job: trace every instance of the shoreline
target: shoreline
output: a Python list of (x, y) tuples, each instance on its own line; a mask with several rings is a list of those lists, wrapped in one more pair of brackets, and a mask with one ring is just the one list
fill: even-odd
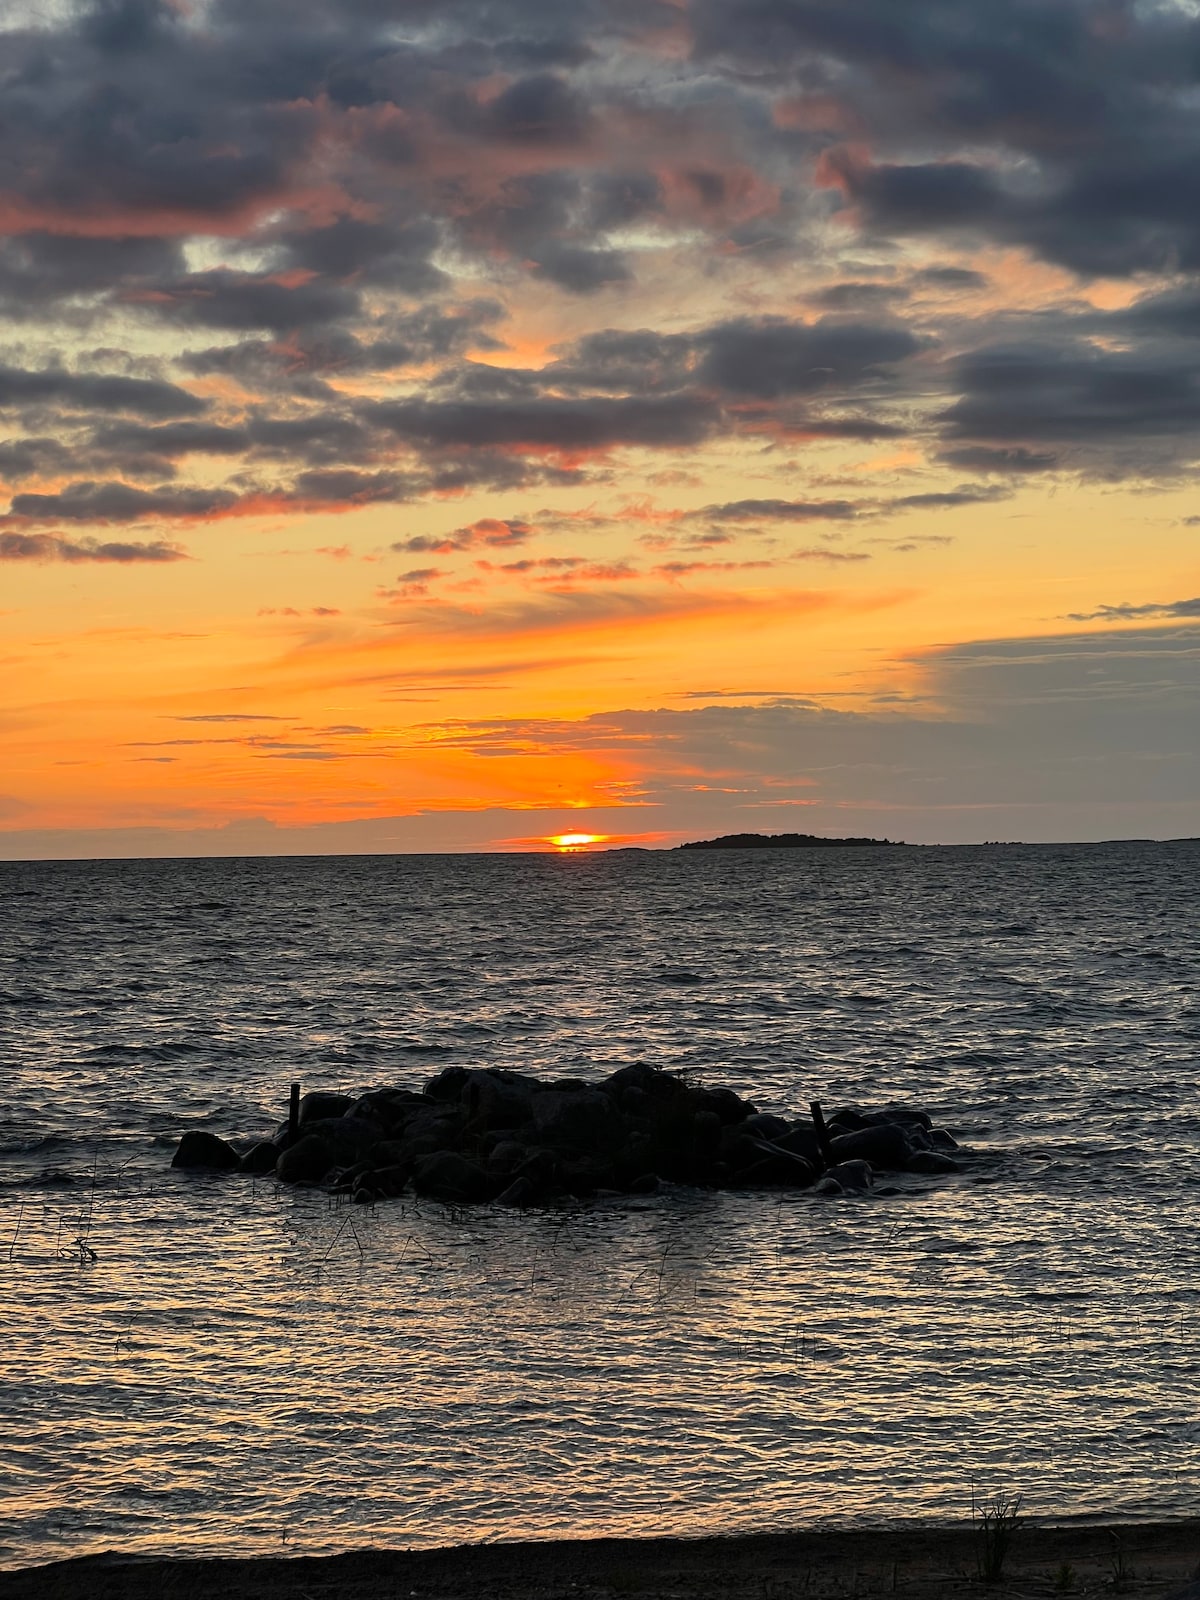
[(1073, 1600), (1122, 1595), (1127, 1600), (1200, 1600), (1200, 1517), (1154, 1522), (1019, 1523), (999, 1581), (985, 1583), (979, 1573), (980, 1525), (908, 1522), (870, 1528), (668, 1538), (609, 1538), (463, 1545), (423, 1550), (360, 1549), (324, 1556), (198, 1557), (104, 1553), (0, 1573), (0, 1600), (296, 1600), (590, 1600), (959, 1600), (984, 1594)]

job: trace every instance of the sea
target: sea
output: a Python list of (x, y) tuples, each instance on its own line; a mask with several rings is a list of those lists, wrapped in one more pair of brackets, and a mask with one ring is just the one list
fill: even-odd
[[(0, 1558), (11, 1569), (86, 1553), (279, 1554), (495, 1541), (958, 1521), (999, 1500), (1040, 1519), (1142, 1521), (1196, 1512), (1200, 1475), (1200, 841), (1073, 845), (10, 863), (0, 867)], [(884, 1180), (869, 1197), (679, 1189), (518, 1211), (401, 1199), (354, 1207), (315, 1189), (170, 1169), (179, 1135), (200, 1128), (248, 1145), (284, 1117), (292, 1080), (310, 1089), (418, 1088), (451, 1063), (592, 1079), (638, 1059), (737, 1091), (768, 1111), (903, 1102), (924, 1108), (965, 1147), (961, 1174)]]

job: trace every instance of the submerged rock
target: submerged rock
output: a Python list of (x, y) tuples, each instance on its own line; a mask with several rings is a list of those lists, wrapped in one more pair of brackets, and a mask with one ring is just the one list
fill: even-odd
[(238, 1168), (240, 1172), (255, 1175), (265, 1175), (274, 1171), (281, 1152), (280, 1147), (272, 1141), (259, 1141), (241, 1159)]
[(286, 1183), (321, 1182), (332, 1170), (337, 1160), (333, 1145), (319, 1133), (311, 1133), (303, 1136), (279, 1156), (275, 1171), (279, 1181)]
[(233, 1171), (239, 1167), (241, 1159), (235, 1149), (228, 1142), (209, 1132), (201, 1130), (190, 1130), (183, 1134), (171, 1162), (173, 1168), (216, 1171)]
[(421, 1158), (416, 1162), (413, 1172), (413, 1185), (417, 1193), (456, 1204), (474, 1204), (495, 1199), (504, 1181), (462, 1155), (444, 1150)]
[(962, 1165), (951, 1156), (936, 1150), (922, 1150), (913, 1152), (906, 1169), (912, 1172), (930, 1174), (948, 1174), (962, 1172)]

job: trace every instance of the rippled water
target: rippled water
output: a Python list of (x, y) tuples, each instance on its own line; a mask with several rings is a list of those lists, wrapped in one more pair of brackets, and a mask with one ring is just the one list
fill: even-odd
[[(1143, 1517), (1194, 1511), (1200, 1480), (1200, 987), (1200, 844), (1067, 847), (0, 865), (0, 1560), (11, 1566), (104, 1548), (282, 1552), (513, 1537), (707, 1531), (966, 1515), (972, 1493), (1020, 1493), (1041, 1514)], [(250, 1140), (279, 1120), (293, 1076), (310, 1088), (419, 1084), (452, 1061), (586, 1076), (637, 1058), (695, 1070), (774, 1109), (903, 1098), (926, 1106), (977, 1152), (964, 1175), (865, 1199), (686, 1192), (522, 1213), (399, 1202), (339, 1209), (318, 1193), (168, 1171), (174, 1141), (189, 1126)]]

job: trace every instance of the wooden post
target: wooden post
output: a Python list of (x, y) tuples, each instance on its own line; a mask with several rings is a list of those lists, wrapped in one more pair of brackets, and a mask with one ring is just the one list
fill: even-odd
[(300, 1082), (292, 1082), (290, 1090), (289, 1117), (289, 1143), (294, 1143), (298, 1137), (300, 1108)]
[(836, 1166), (836, 1160), (831, 1147), (829, 1133), (825, 1123), (821, 1106), (819, 1101), (812, 1101), (810, 1105), (810, 1112), (816, 1137), (820, 1151), (827, 1167)]

